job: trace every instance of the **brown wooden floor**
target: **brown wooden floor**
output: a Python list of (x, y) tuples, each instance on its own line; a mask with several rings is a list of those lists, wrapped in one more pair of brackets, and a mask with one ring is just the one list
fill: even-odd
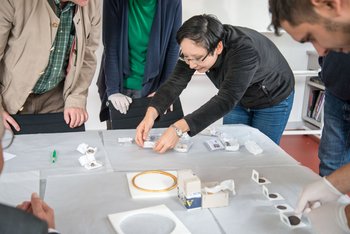
[(314, 138), (316, 137), (305, 135), (290, 135), (286, 136), (283, 136), (280, 143), (281, 148), (285, 150), (286, 152), (303, 165), (308, 167), (318, 174), (319, 172), (318, 146), (319, 144), (318, 140)]

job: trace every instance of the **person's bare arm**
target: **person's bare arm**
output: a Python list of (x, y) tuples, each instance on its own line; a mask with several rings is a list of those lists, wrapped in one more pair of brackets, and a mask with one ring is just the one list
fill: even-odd
[(326, 177), (329, 182), (342, 193), (345, 193), (343, 194), (350, 192), (350, 163), (346, 165), (333, 172), (333, 173)]

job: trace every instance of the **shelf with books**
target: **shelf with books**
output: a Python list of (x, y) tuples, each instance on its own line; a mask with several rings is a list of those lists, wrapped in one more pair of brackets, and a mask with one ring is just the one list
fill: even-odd
[(283, 134), (286, 135), (316, 135), (320, 136), (322, 132), (323, 122), (323, 116), (324, 94), (325, 88), (321, 80), (318, 79), (318, 70), (311, 70), (309, 71), (294, 71), (294, 76), (302, 76), (306, 78), (305, 83), (305, 87), (302, 108), (301, 121), (288, 122), (286, 129)]
[(325, 95), (325, 88), (322, 82), (316, 77), (307, 77), (307, 79), (305, 85), (304, 99), (303, 102), (302, 117), (303, 121), (311, 124), (318, 128), (320, 130), (322, 129), (323, 125), (323, 110)]

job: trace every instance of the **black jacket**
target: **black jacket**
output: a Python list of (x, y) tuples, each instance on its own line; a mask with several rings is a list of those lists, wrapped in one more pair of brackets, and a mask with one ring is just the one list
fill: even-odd
[[(214, 122), (232, 110), (238, 103), (247, 108), (263, 108), (270, 107), (277, 104), (288, 97), (294, 89), (294, 76), (287, 62), (274, 44), (267, 38), (261, 34), (251, 29), (228, 25), (224, 25), (225, 35), (223, 40), (224, 46), (223, 52), (218, 58), (216, 62), (206, 74), (218, 89), (218, 94), (213, 97), (201, 107), (192, 113), (184, 117), (190, 128), (189, 136), (195, 135)], [(195, 70), (191, 69), (184, 61), (178, 60), (174, 71), (169, 79), (163, 84), (154, 97), (150, 105), (154, 107), (160, 113), (164, 113), (169, 106), (181, 93), (183, 89), (185, 89)], [(205, 89), (202, 94), (205, 95)]]

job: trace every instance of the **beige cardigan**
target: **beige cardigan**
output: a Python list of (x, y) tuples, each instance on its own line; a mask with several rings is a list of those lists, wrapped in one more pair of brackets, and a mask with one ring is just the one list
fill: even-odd
[[(2, 85), (1, 89), (2, 107), (11, 114), (16, 114), (21, 108), (41, 75), (47, 66), (51, 47), (54, 41), (57, 30), (59, 19), (52, 10), (47, 0), (2, 0), (0, 10), (0, 77)], [(96, 59), (95, 52), (99, 44), (101, 25), (101, 0), (89, 0), (88, 5), (83, 7), (76, 7), (76, 12), (73, 19), (76, 32), (76, 36), (72, 48), (64, 86), (63, 94), (65, 102), (65, 108), (73, 107), (86, 108), (86, 103), (88, 88), (93, 78), (96, 67)]]

